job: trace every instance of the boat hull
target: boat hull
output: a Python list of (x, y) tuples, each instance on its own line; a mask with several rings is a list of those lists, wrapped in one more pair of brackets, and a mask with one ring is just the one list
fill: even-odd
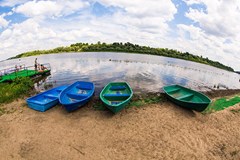
[(62, 90), (63, 90), (68, 86), (60, 86), (46, 91), (34, 96), (27, 99), (26, 101), (29, 108), (33, 109), (37, 111), (44, 112), (49, 109), (53, 107), (59, 103), (59, 98), (58, 100), (59, 94), (60, 94)]
[(49, 109), (53, 107), (59, 103), (58, 99), (54, 100), (47, 104), (43, 104), (32, 102), (27, 102), (27, 103), (29, 107), (29, 108), (33, 109), (37, 111), (44, 112)]
[(163, 87), (163, 89), (169, 99), (176, 104), (182, 107), (200, 112), (204, 111), (211, 102), (211, 100), (205, 95), (201, 93), (184, 87), (179, 85), (170, 85), (172, 86), (167, 86)]
[(71, 112), (76, 110), (87, 103), (88, 102), (89, 102), (94, 93), (95, 87), (94, 89), (94, 84), (91, 82), (77, 81), (62, 91), (59, 97), (59, 100), (60, 102), (65, 108), (68, 112)]
[(116, 113), (122, 110), (130, 101), (133, 95), (133, 92), (130, 86), (127, 82), (109, 82), (111, 83), (107, 84), (101, 92), (100, 94), (100, 98), (106, 107), (114, 113)]

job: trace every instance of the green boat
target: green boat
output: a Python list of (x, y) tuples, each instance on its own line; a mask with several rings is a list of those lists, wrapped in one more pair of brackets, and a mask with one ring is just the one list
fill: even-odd
[(169, 99), (178, 105), (185, 108), (195, 110), (199, 112), (201, 112), (206, 109), (206, 108), (211, 102), (211, 100), (205, 95), (201, 93), (184, 87), (179, 85), (170, 85), (172, 86), (167, 86), (163, 87), (163, 89)]
[(102, 101), (106, 106), (108, 108), (113, 112), (116, 113), (122, 110), (129, 102), (133, 95), (133, 92), (130, 86), (127, 82), (109, 82), (111, 83), (107, 84), (101, 92), (100, 94), (100, 98)]
[(43, 64), (45, 68), (43, 69), (45, 70), (36, 70), (35, 71), (34, 66), (31, 66), (25, 67), (25, 65), (21, 65), (23, 66), (17, 68), (15, 67), (10, 68), (6, 69), (0, 70), (0, 83), (3, 82), (10, 82), (19, 77), (35, 77), (40, 75), (46, 75), (50, 73), (51, 68), (49, 63), (45, 64)]

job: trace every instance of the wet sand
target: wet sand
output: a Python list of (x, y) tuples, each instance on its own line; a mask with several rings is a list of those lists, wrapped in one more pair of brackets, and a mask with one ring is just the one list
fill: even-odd
[(57, 160), (61, 159), (82, 160), (118, 160), (122, 159), (131, 160), (140, 159), (145, 160), (149, 159), (178, 160), (206, 160), (210, 159), (219, 160), (240, 160), (240, 104), (225, 110), (206, 115), (196, 112), (184, 109), (169, 102), (165, 102), (144, 106), (138, 108), (134, 107), (126, 109), (115, 115), (107, 110), (103, 111), (96, 111), (89, 105), (71, 113), (67, 113), (61, 105), (57, 106), (43, 113), (38, 112), (30, 109), (26, 106), (23, 99), (1, 107), (8, 107), (9, 113), (0, 116), (0, 159), (14, 159)]

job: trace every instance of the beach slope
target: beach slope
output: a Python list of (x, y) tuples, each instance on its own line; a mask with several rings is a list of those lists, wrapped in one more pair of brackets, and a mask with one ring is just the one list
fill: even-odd
[(240, 104), (234, 106), (234, 109), (230, 108), (221, 111), (206, 115), (181, 108), (169, 102), (149, 105), (138, 108), (134, 107), (126, 109), (115, 115), (108, 111), (96, 111), (89, 105), (71, 113), (67, 113), (62, 106), (57, 106), (52, 109), (42, 113), (32, 110), (27, 107), (20, 107), (25, 104), (23, 100), (19, 100), (2, 107), (14, 108), (14, 111), (5, 114), (0, 117), (0, 159), (30, 159), (43, 160), (47, 159), (56, 160), (63, 159), (80, 160), (104, 160), (109, 159), (113, 160), (124, 159), (128, 160), (141, 159), (158, 159), (170, 160), (174, 159), (178, 160), (211, 159), (219, 160), (223, 159), (240, 160)]

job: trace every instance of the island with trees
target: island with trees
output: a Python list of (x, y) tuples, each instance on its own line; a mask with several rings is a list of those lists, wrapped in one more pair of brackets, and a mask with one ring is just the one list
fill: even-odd
[(131, 53), (146, 54), (164, 56), (174, 58), (182, 59), (191, 61), (205, 64), (222, 69), (234, 72), (233, 68), (230, 67), (220, 63), (221, 62), (214, 61), (207, 58), (208, 57), (205, 58), (201, 56), (191, 54), (188, 52), (181, 52), (173, 49), (163, 48), (155, 48), (147, 46), (142, 46), (135, 44), (134, 44), (127, 42), (128, 43), (115, 42), (109, 44), (105, 43), (98, 42), (94, 44), (93, 43), (89, 44), (90, 43), (81, 43), (71, 44), (70, 46), (62, 47), (58, 47), (53, 49), (45, 50), (37, 50), (23, 53), (18, 55), (14, 57), (8, 58), (10, 59), (19, 58), (38, 55), (45, 54), (61, 53), (70, 52), (124, 52)]

